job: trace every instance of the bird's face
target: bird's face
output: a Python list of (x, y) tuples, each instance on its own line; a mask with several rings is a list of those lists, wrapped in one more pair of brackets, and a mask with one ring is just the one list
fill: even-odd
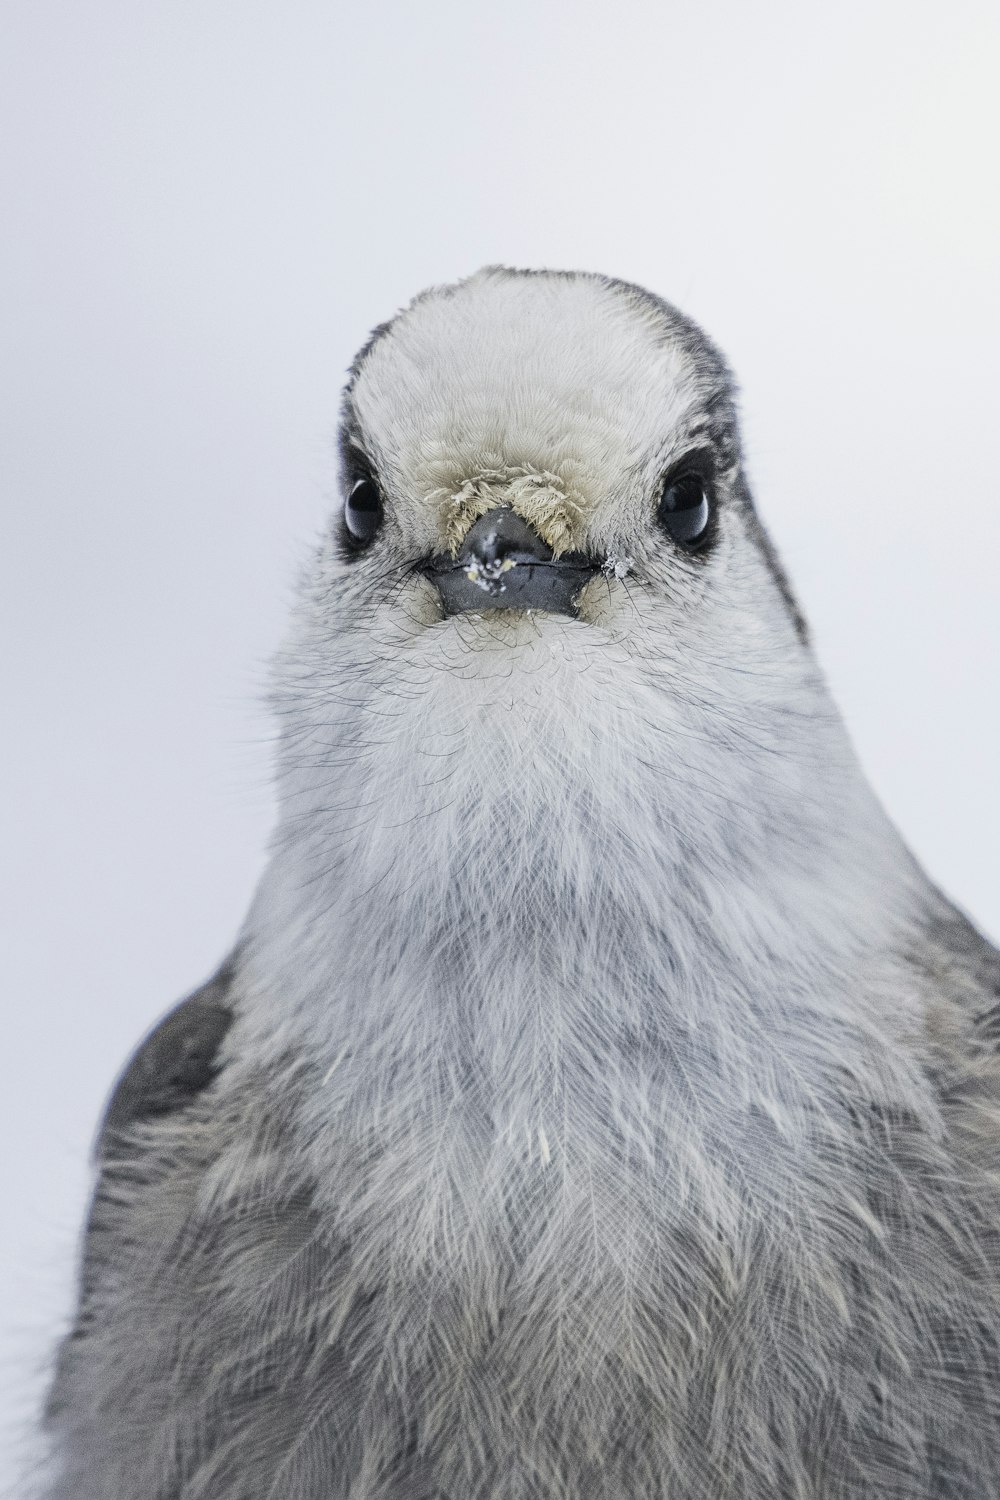
[(596, 277), (487, 271), (457, 286), (427, 293), (376, 335), (357, 360), (346, 397), (341, 439), (343, 510), (336, 524), (336, 572), (362, 612), (405, 613), (410, 626), (461, 628), (466, 644), (495, 639), (499, 628), (511, 644), (537, 633), (547, 615), (624, 634), (652, 605), (682, 629), (727, 563), (739, 534), (751, 542), (749, 561), (761, 563), (769, 591), (782, 586), (743, 487), (731, 385), (722, 359), (691, 323), (640, 290)]
[(342, 495), (278, 676), (289, 734), (350, 744), (351, 765), (364, 764), (364, 785), (385, 788), (398, 765), (427, 760), (436, 746), (462, 744), (469, 772), (489, 761), (513, 786), (542, 742), (577, 759), (598, 738), (613, 777), (627, 745), (643, 755), (637, 724), (651, 725), (648, 757), (662, 764), (668, 719), (675, 737), (674, 767), (687, 754), (701, 779), (743, 732), (761, 742), (787, 732), (789, 703), (802, 714), (801, 684), (815, 674), (798, 617), (744, 483), (731, 381), (721, 356), (689, 320), (637, 288), (595, 276), (489, 270), (455, 286), (428, 292), (373, 337), (356, 361), (346, 393), (341, 435)]

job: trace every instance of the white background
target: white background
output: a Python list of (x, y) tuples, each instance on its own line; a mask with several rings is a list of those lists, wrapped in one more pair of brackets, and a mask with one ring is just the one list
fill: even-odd
[(141, 1032), (224, 956), (260, 871), (271, 814), (264, 674), (306, 546), (334, 500), (334, 419), (343, 371), (368, 330), (421, 288), (492, 263), (601, 269), (646, 284), (697, 317), (728, 353), (741, 382), (750, 468), (761, 511), (785, 558), (872, 781), (934, 876), (996, 938), (1000, 933), (997, 662), (1000, 619), (998, 87), (1000, 40), (995, 4), (611, 3), (331, 0), (6, 0), (2, 8), (2, 395), (0, 399), (3, 863), (0, 1308), (2, 1405), (8, 1432), (31, 1410), (48, 1351), (68, 1312), (91, 1134), (112, 1077)]

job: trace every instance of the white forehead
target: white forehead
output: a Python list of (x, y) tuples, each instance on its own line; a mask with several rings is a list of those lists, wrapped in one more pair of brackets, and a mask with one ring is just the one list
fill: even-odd
[(707, 388), (692, 357), (671, 333), (668, 316), (642, 294), (596, 278), (486, 270), (457, 285), (433, 291), (417, 299), (374, 343), (360, 364), (351, 398), (363, 441), (388, 484), (415, 498), (487, 471), (523, 468), (551, 472), (592, 505), (614, 477), (656, 460), (699, 408)]

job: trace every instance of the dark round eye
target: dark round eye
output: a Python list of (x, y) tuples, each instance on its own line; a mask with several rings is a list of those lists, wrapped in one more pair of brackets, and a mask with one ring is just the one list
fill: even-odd
[(348, 494), (344, 508), (344, 523), (351, 540), (360, 545), (366, 545), (374, 539), (382, 523), (383, 511), (381, 495), (375, 482), (369, 478), (359, 478), (352, 486)]
[(675, 541), (685, 546), (692, 547), (698, 544), (707, 533), (710, 517), (710, 504), (704, 481), (697, 474), (688, 473), (671, 480), (664, 488), (658, 510), (658, 519)]

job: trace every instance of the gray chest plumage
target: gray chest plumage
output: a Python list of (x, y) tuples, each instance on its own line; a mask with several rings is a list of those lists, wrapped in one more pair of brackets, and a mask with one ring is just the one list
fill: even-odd
[[(354, 1129), (322, 1149), (340, 1155), (332, 1195), (302, 1171), (309, 1155), (291, 1099), (316, 1092), (317, 1077), (292, 1059), (283, 1089), (233, 1069), (215, 1078), (191, 1044), (167, 1105), (146, 1058), (120, 1093), (93, 1212), (80, 1322), (63, 1349), (50, 1420), (64, 1431), (65, 1474), (52, 1496), (328, 1500), (341, 1496), (513, 1500), (599, 1500), (666, 1495), (692, 1500), (771, 1500), (808, 1494), (826, 1500), (1000, 1496), (995, 1244), (981, 1176), (942, 1153), (914, 1119), (842, 1102), (803, 1152), (760, 1110), (747, 1115), (744, 1139), (726, 1148), (717, 1129), (718, 1202), (697, 1194), (654, 1123), (645, 1141), (608, 1118), (599, 1150), (564, 1094), (565, 1132), (535, 1128), (499, 1136), (486, 1099), (473, 1097), (444, 1123), (414, 1115), (396, 1129)], [(694, 1060), (679, 1046), (644, 1078), (679, 1095)], [(205, 1011), (196, 1016), (196, 1042), (206, 1039)], [(649, 1099), (650, 1122), (672, 1115)]]

